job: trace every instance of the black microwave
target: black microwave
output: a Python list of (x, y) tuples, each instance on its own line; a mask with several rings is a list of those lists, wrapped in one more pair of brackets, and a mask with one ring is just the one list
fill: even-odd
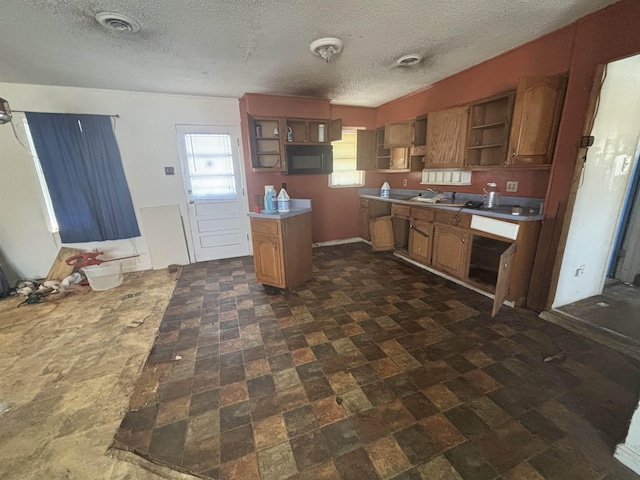
[(330, 174), (333, 170), (333, 158), (332, 145), (286, 145), (286, 152), (287, 174)]

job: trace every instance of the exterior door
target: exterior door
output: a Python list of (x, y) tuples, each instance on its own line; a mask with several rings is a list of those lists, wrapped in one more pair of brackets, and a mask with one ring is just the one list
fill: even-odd
[(190, 228), (194, 252), (193, 253), (196, 262), (225, 258), (249, 255), (248, 222), (246, 216), (247, 206), (241, 176), (237, 130), (230, 126), (185, 126), (178, 125), (177, 132), (188, 208)]

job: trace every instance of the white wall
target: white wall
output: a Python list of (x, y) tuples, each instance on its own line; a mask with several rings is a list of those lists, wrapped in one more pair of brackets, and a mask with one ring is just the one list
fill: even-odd
[(640, 55), (609, 64), (592, 133), (595, 137), (595, 144), (589, 149), (581, 186), (578, 191), (568, 236), (553, 307), (557, 307), (601, 293), (603, 288), (615, 236), (620, 219), (623, 201), (637, 157), (640, 134)]
[[(233, 125), (240, 131), (239, 103), (237, 99), (167, 95), (88, 89), (0, 83), (0, 97), (7, 99), (12, 109), (28, 111), (66, 113), (119, 114), (115, 130), (127, 179), (143, 236), (134, 240), (125, 240), (75, 245), (88, 250), (96, 248), (105, 251), (104, 259), (140, 253), (140, 258), (122, 264), (126, 270), (140, 270), (152, 268), (139, 211), (141, 207), (178, 204), (188, 232), (188, 216), (176, 136), (176, 124), (211, 125)], [(7, 270), (13, 270), (20, 278), (41, 278), (46, 276), (59, 249), (59, 239), (48, 231), (42, 206), (42, 196), (31, 157), (18, 143), (14, 137), (11, 125), (0, 125), (0, 255), (9, 264)], [(164, 166), (174, 166), (175, 176), (164, 176)], [(191, 238), (187, 235), (190, 251), (192, 251)], [(247, 183), (242, 171), (243, 186)], [(21, 124), (16, 121), (16, 127), (21, 129)]]
[(615, 458), (625, 465), (637, 474), (640, 474), (640, 404), (636, 409), (631, 420), (627, 436), (624, 443), (618, 445), (615, 452)]

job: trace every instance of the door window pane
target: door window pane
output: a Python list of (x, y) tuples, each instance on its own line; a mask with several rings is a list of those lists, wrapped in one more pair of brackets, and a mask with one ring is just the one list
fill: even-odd
[(236, 192), (231, 144), (231, 138), (229, 134), (184, 134), (192, 191), (192, 198), (197, 199), (217, 199), (232, 200), (236, 198)]

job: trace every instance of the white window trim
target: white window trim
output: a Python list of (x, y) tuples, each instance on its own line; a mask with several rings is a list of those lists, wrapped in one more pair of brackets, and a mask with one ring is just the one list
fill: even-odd
[(55, 234), (59, 232), (59, 226), (55, 214), (50, 194), (42, 168), (33, 140), (28, 123), (26, 118), (23, 119), (23, 124), (29, 148), (32, 156), (37, 177), (41, 188), (43, 205), (43, 209), (45, 216), (47, 227), (50, 232)]
[[(363, 170), (359, 171), (357, 170), (355, 171), (360, 172), (361, 182), (347, 185), (332, 185), (332, 179), (333, 173), (328, 176), (328, 184), (329, 188), (341, 189), (344, 188), (360, 188), (365, 186), (365, 171)], [(342, 132), (355, 133), (359, 130), (365, 130), (365, 127), (343, 127)]]

